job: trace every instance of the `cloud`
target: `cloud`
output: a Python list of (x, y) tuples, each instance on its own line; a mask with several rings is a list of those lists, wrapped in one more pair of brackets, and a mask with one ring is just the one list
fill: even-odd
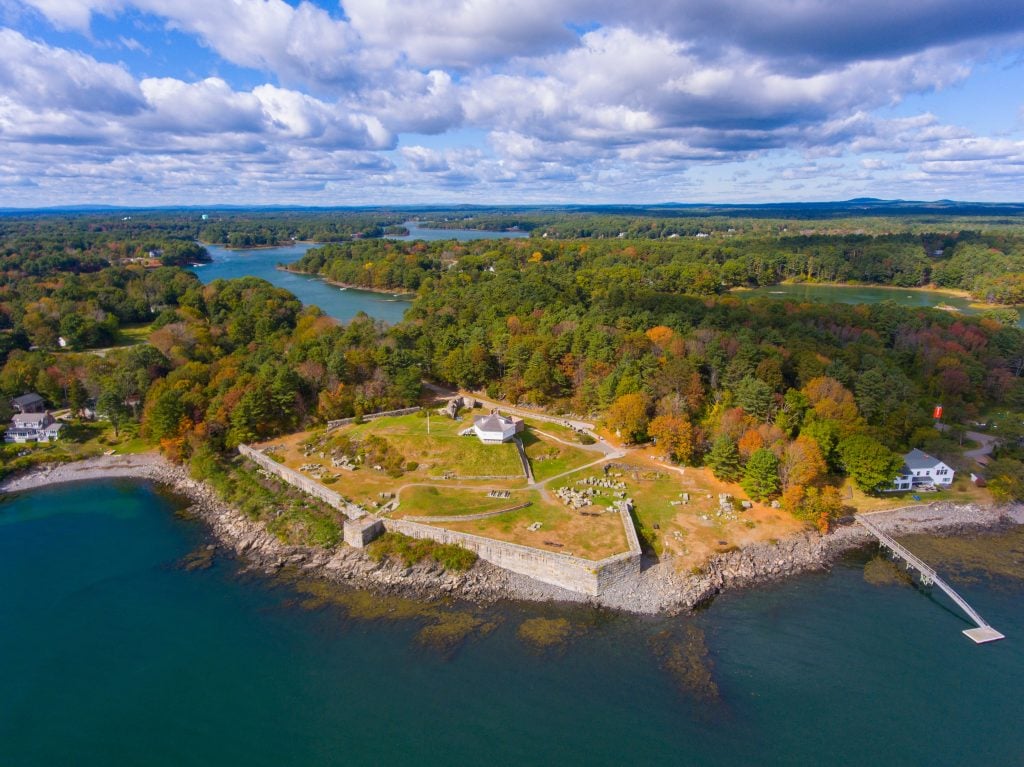
[(254, 89), (253, 93), (260, 103), (273, 128), (285, 138), (301, 141), (306, 144), (334, 148), (369, 149), (387, 149), (395, 147), (394, 135), (386, 130), (377, 118), (347, 111), (340, 107), (333, 106), (302, 93), (265, 84)]
[(380, 48), (398, 48), (414, 67), (466, 70), (516, 57), (531, 57), (574, 45), (577, 36), (568, 28), (564, 8), (576, 5), (542, 0), (521, 0), (514, 2), (491, 0), (347, 0), (344, 5), (353, 27), (368, 44)]
[[(977, 64), (1024, 50), (1024, 19), (1015, 0), (970, 4), (962, 0), (924, 0), (906, 4), (868, 0), (859, 3), (668, 0), (630, 5), (604, 0), (347, 0), (334, 8), (302, 0), (22, 0), (60, 29), (84, 33), (79, 47), (97, 56), (30, 39), (14, 29), (0, 30), (0, 143), (16, 159), (10, 175), (25, 176), (43, 153), (74, 177), (87, 186), (106, 172), (124, 174), (125, 188), (163, 177), (167, 190), (200, 177), (210, 185), (210, 167), (246, 179), (262, 194), (342, 194), (354, 182), (357, 202), (372, 190), (379, 195), (426, 194), (432, 189), (478, 195), (522, 193), (545, 199), (587, 192), (668, 195), (741, 179), (752, 190), (816, 190), (813, 173), (835, 176), (849, 185), (876, 183), (935, 185), (954, 178), (985, 190), (984, 163), (1000, 163), (999, 178), (1021, 177), (1016, 137), (987, 138), (926, 113), (882, 120), (881, 110), (970, 82)], [(203, 78), (157, 54), (159, 39), (143, 27), (170, 29), (192, 37), (215, 55)], [(122, 63), (98, 60), (149, 47), (161, 77), (142, 77)], [(765, 168), (745, 176), (736, 173), (766, 159)], [(113, 20), (93, 25), (97, 13)], [(111, 38), (96, 41), (94, 27)]]
[(100, 62), (86, 55), (37, 43), (10, 29), (0, 29), (0, 89), (10, 98), (16, 100), (24, 106), (45, 109), (65, 109), (126, 115), (138, 112), (145, 106), (145, 100), (137, 84), (129, 72), (120, 66)]

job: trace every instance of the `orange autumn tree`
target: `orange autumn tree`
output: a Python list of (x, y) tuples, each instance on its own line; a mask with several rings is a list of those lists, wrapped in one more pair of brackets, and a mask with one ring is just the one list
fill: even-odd
[(809, 436), (801, 435), (785, 446), (780, 466), (780, 478), (784, 487), (788, 488), (792, 486), (805, 486), (813, 483), (826, 473), (826, 464), (817, 442)]
[(606, 421), (610, 429), (617, 430), (627, 442), (641, 442), (647, 437), (648, 417), (648, 398), (642, 393), (636, 392), (623, 395), (616, 399), (607, 412)]
[(751, 429), (747, 430), (739, 439), (737, 445), (741, 457), (748, 460), (752, 454), (758, 450), (765, 447), (765, 441), (761, 433), (756, 429)]
[(670, 328), (663, 325), (658, 325), (647, 330), (645, 334), (651, 344), (659, 349), (665, 349), (674, 337), (674, 331)]
[(825, 376), (820, 376), (809, 381), (802, 391), (807, 397), (816, 416), (820, 419), (833, 421), (837, 423), (843, 436), (860, 430), (864, 425), (852, 393), (836, 379)]
[(830, 486), (821, 487), (793, 485), (785, 490), (781, 498), (781, 507), (797, 518), (814, 525), (823, 534), (828, 532), (833, 522), (841, 516), (843, 508), (841, 498), (837, 488)]
[(694, 447), (693, 442), (693, 427), (686, 415), (659, 415), (651, 421), (647, 429), (648, 433), (669, 456), (673, 460), (680, 463), (686, 463), (691, 459)]

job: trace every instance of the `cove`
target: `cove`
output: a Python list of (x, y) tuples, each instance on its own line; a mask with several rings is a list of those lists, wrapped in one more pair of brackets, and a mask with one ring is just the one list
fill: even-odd
[(318, 306), (328, 315), (341, 322), (348, 322), (361, 311), (374, 318), (392, 324), (400, 322), (411, 300), (409, 296), (388, 294), (334, 286), (315, 276), (292, 273), (278, 269), (277, 264), (288, 264), (298, 260), (309, 249), (318, 246), (314, 243), (297, 243), (287, 246), (256, 249), (230, 249), (215, 245), (206, 245), (213, 263), (190, 267), (204, 284), (217, 279), (230, 279), (247, 276), (258, 277), (289, 291), (305, 304)]
[(422, 240), (427, 241), (453, 240), (466, 241), (484, 239), (509, 239), (526, 238), (530, 236), (528, 232), (522, 231), (499, 231), (468, 229), (440, 229), (425, 227), (420, 222), (412, 220), (401, 224), (410, 231), (408, 235), (388, 235), (387, 239), (402, 241)]
[[(490, 623), (490, 631), (446, 648), (422, 641), (423, 617), (388, 617), (390, 606), (363, 617), (344, 600), (311, 603), (298, 583), (239, 574), (239, 562), (218, 556), (210, 569), (189, 571), (180, 565), (189, 552), (208, 543), (203, 526), (174, 516), (181, 503), (148, 483), (98, 480), (0, 498), (0, 762), (16, 765), (203, 764), (520, 764), (617, 765), (655, 762), (677, 765), (860, 765), (869, 757), (886, 764), (957, 765), (966, 755), (989, 764), (1017, 764), (1024, 749), (1024, 733), (1017, 722), (1024, 699), (1024, 580), (1011, 568), (997, 576), (936, 558), (971, 602), (1009, 637), (1003, 642), (976, 648), (959, 633), (965, 622), (947, 605), (899, 581), (874, 586), (864, 578), (868, 552), (840, 562), (832, 571), (725, 596), (692, 617), (640, 619), (582, 608), (508, 604), (485, 609), (453, 605), (444, 610), (467, 612)], [(544, 649), (523, 641), (518, 633), (525, 620), (564, 619), (572, 628), (565, 640)], [(990, 538), (1015, 558), (1024, 542)]]

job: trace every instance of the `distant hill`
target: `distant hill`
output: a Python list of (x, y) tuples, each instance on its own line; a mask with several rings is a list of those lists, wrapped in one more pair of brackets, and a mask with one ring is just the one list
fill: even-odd
[(92, 205), (59, 206), (44, 208), (0, 208), (0, 215), (15, 216), (65, 214), (157, 212), (163, 213), (186, 212), (194, 213), (219, 211), (235, 213), (369, 212), (384, 211), (420, 216), (434, 214), (458, 212), (477, 215), (482, 213), (501, 214), (548, 212), (566, 212), (661, 217), (737, 217), (815, 219), (873, 216), (929, 216), (1014, 217), (1024, 215), (1024, 202), (1006, 202), (994, 203), (947, 200), (925, 201), (887, 200), (872, 198), (854, 198), (847, 201), (714, 204), (710, 203), (606, 204), (470, 205), (466, 204), (345, 206), (236, 205), (132, 207), (128, 206)]

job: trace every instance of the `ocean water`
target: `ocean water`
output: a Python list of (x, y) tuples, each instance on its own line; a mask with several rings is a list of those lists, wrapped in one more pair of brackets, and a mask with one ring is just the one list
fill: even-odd
[[(692, 617), (641, 619), (583, 608), (508, 604), (484, 610), (458, 605), (417, 612), (408, 605), (339, 590), (337, 599), (312, 600), (304, 584), (241, 574), (237, 562), (219, 555), (208, 569), (188, 570), (182, 560), (208, 542), (202, 524), (176, 518), (177, 501), (144, 482), (106, 481), (49, 488), (0, 499), (0, 765), (460, 765), (464, 764), (885, 765), (1024, 765), (1024, 583), (1011, 564), (1001, 577), (959, 568), (949, 580), (1009, 639), (979, 648), (959, 633), (967, 625), (948, 602), (904, 584), (873, 586), (864, 578), (865, 552), (824, 573), (723, 597)], [(488, 628), (460, 642), (430, 642), (422, 628), (452, 615), (482, 622)], [(545, 649), (521, 639), (520, 626), (537, 617), (566, 622), (570, 637)]]

